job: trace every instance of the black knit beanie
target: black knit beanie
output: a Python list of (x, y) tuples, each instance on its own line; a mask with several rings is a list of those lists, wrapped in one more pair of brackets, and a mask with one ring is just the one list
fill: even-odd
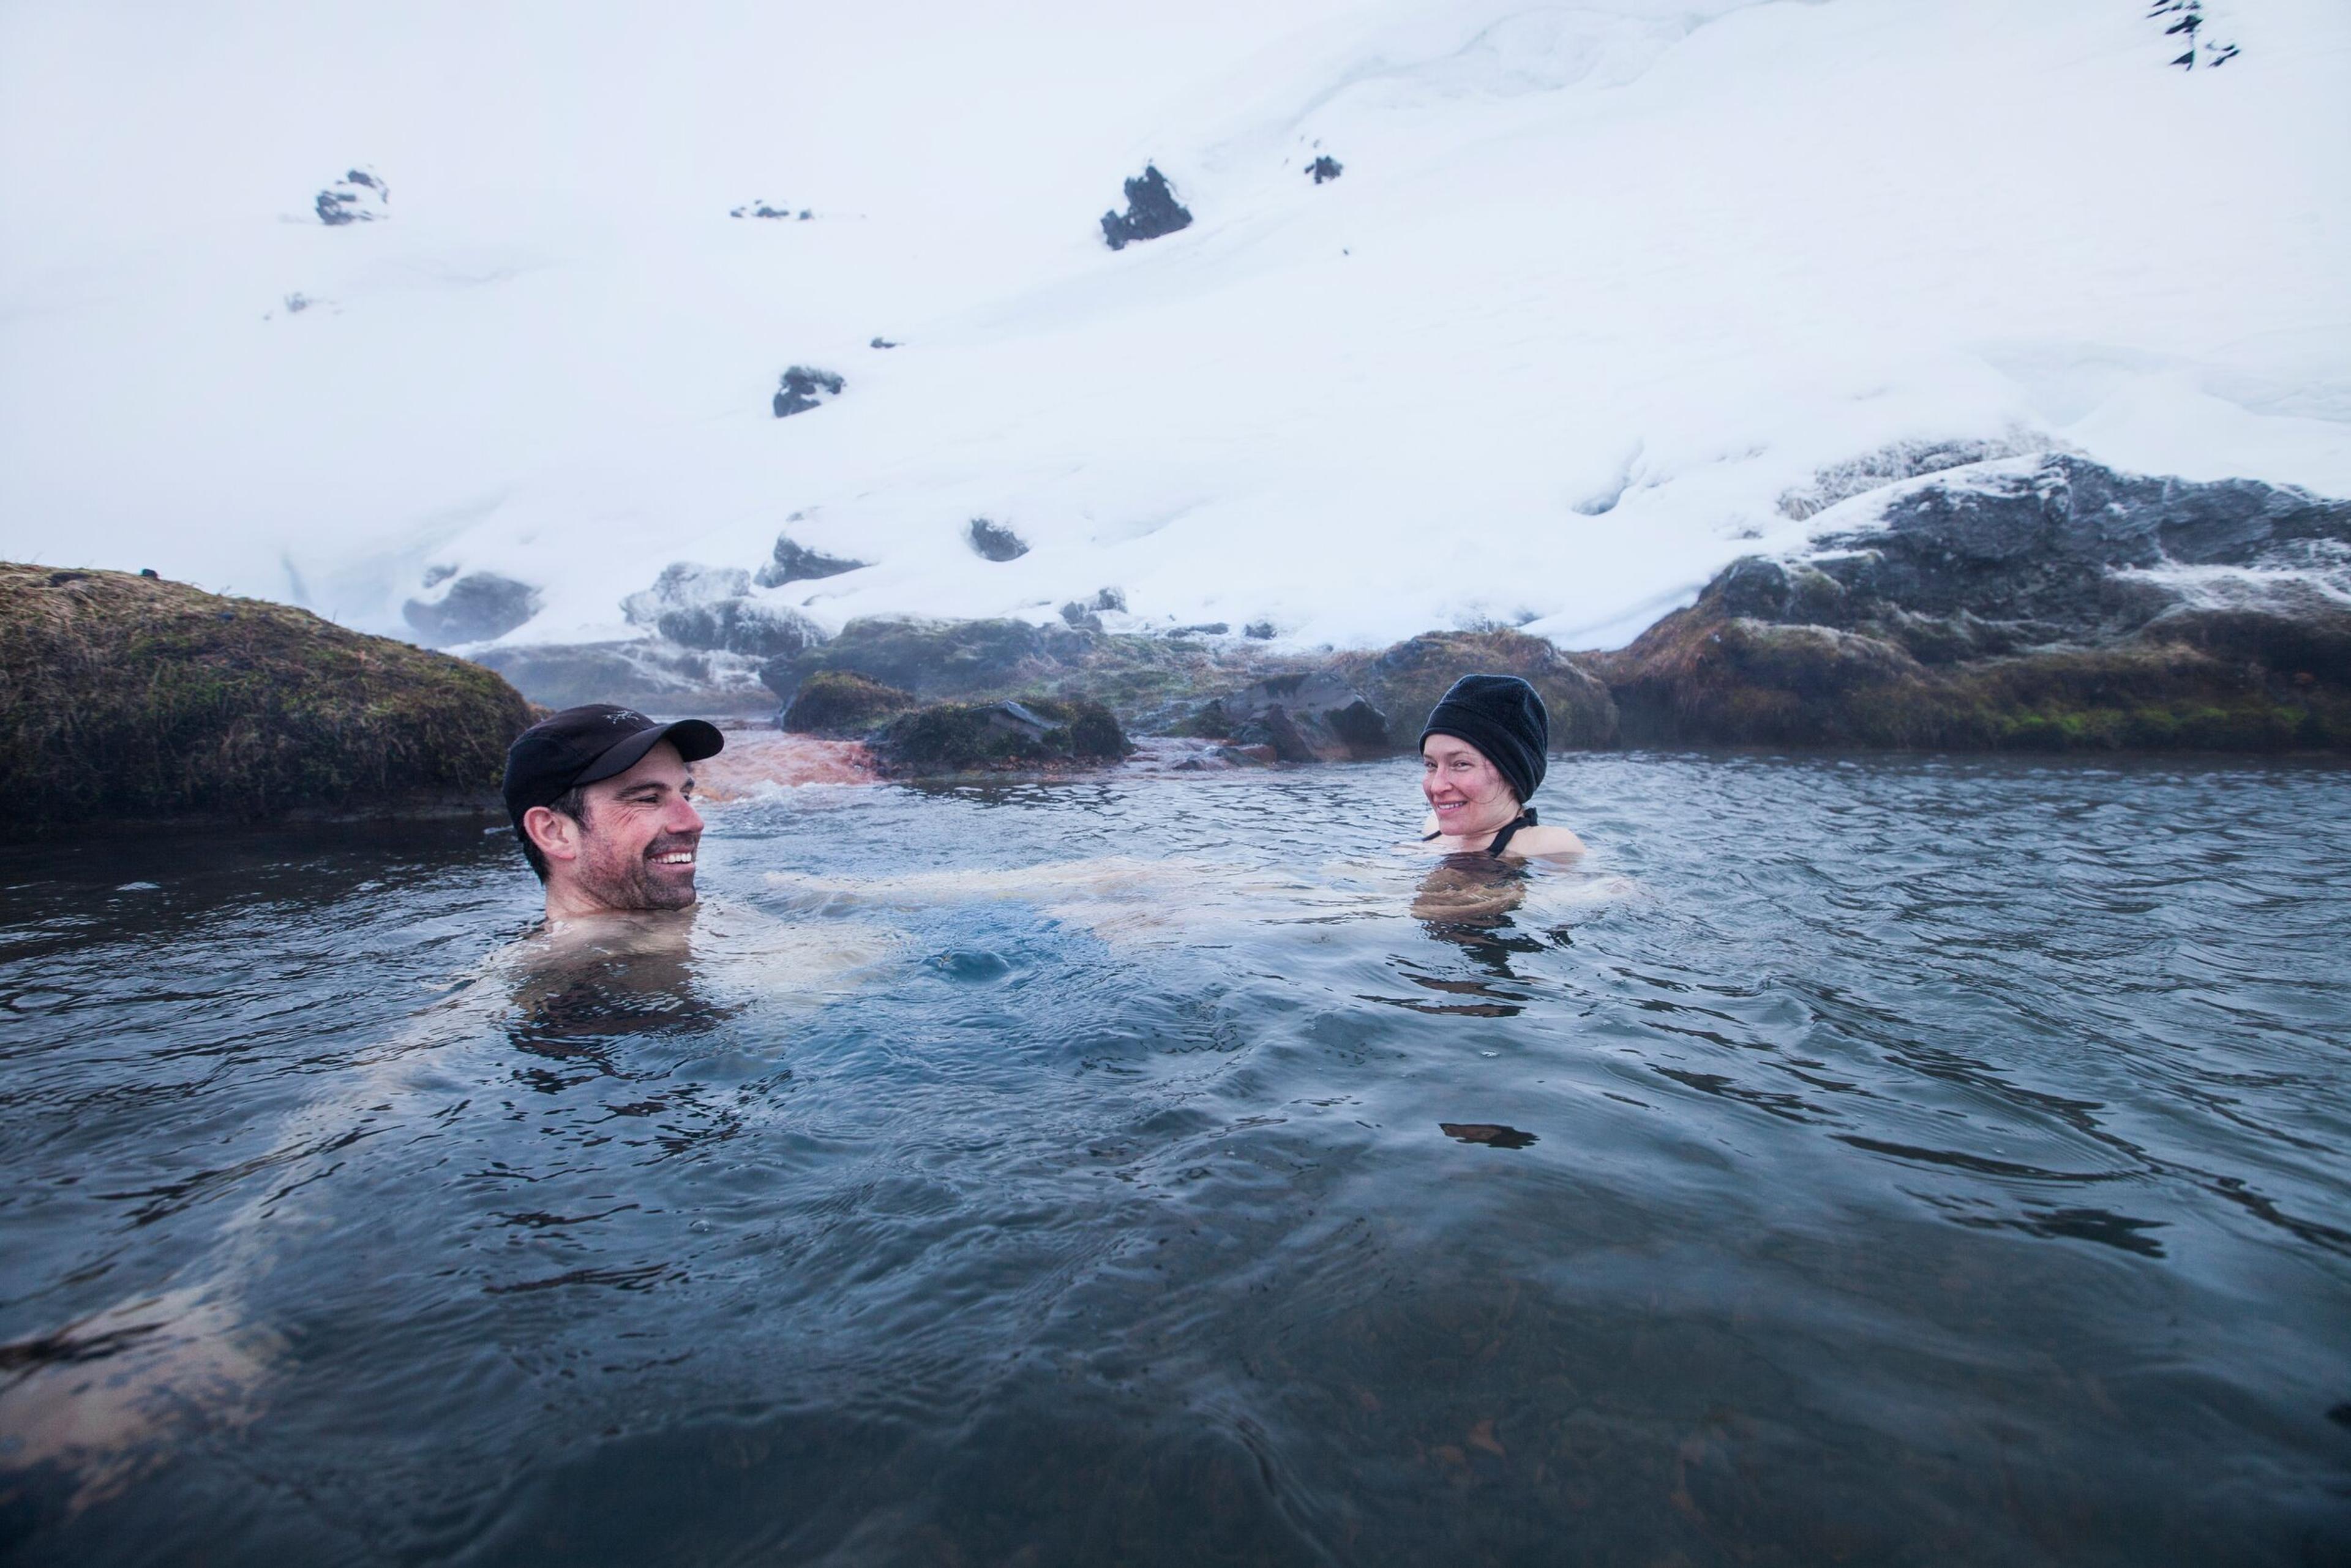
[(1523, 805), (1541, 784), (1547, 769), (1548, 716), (1541, 695), (1526, 682), (1515, 676), (1472, 674), (1457, 680), (1432, 711), (1420, 737), (1423, 747), (1430, 734), (1448, 735), (1470, 743), (1494, 765)]

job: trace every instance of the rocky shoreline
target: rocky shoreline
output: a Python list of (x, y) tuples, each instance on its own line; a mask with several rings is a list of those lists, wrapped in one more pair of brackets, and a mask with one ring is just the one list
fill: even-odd
[[(1204, 737), (1235, 765), (1361, 758), (1411, 747), (1420, 720), (1450, 680), (1472, 668), (1522, 675), (1544, 695), (1561, 748), (1697, 746), (2053, 752), (2188, 750), (2257, 753), (2351, 750), (2351, 504), (2246, 480), (2198, 483), (2121, 475), (2074, 455), (1949, 443), (1874, 455), (1782, 501), (1787, 516), (1818, 523), (1803, 549), (1734, 560), (1698, 597), (1620, 650), (1570, 653), (1517, 631), (1431, 632), (1381, 650), (1300, 652), (1214, 626), (1161, 632), (1102, 630), (1102, 616), (1073, 604), (1059, 622), (857, 619), (829, 639), (804, 622), (767, 635), (768, 652), (647, 642), (600, 648), (489, 650), (480, 653), (542, 702), (581, 700), (593, 690), (664, 711), (775, 712), (784, 728), (875, 742), (884, 766), (904, 773), (951, 766), (1069, 763), (1046, 706), (1099, 705), (1125, 734)], [(677, 566), (665, 586), (711, 570)], [(733, 624), (726, 604), (702, 620)]]
[[(793, 606), (752, 594), (749, 572), (680, 563), (627, 607), (643, 639), (591, 647), (474, 647), (472, 661), (346, 630), (302, 611), (124, 573), (0, 564), (0, 776), (20, 787), (7, 836), (27, 837), (69, 822), (491, 811), (505, 747), (540, 705), (612, 700), (664, 713), (765, 719), (811, 741), (852, 743), (858, 777), (1094, 768), (1128, 758), (1140, 737), (1180, 743), (1179, 767), (1245, 767), (1370, 758), (1406, 749), (1445, 686), (1470, 669), (1522, 675), (1544, 695), (1561, 750), (1642, 746), (2105, 753), (2125, 751), (2351, 752), (2351, 504), (2245, 480), (2200, 483), (2120, 475), (2074, 455), (1950, 445), (1862, 464), (1782, 503), (1792, 517), (1817, 522), (1802, 549), (1740, 559), (1622, 650), (1571, 653), (1514, 629), (1430, 632), (1381, 650), (1300, 650), (1219, 626), (1136, 632), (1111, 592), (1051, 622), (857, 619), (831, 637)], [(857, 570), (859, 562), (795, 556), (777, 583)]]

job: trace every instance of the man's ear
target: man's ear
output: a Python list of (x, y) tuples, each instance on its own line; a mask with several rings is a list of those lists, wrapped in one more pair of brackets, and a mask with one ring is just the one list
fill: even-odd
[(569, 816), (542, 806), (528, 809), (522, 819), (522, 829), (549, 862), (577, 859), (580, 852), (580, 824)]

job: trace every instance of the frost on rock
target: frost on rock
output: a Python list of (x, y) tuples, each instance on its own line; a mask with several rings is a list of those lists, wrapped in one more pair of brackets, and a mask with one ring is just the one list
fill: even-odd
[(1006, 562), (1029, 553), (1029, 546), (1010, 528), (983, 517), (970, 519), (967, 531), (967, 540), (972, 549), (985, 559), (994, 562)]
[(758, 659), (789, 657), (823, 642), (825, 634), (816, 623), (792, 608), (752, 596), (750, 574), (739, 569), (676, 561), (664, 570), (653, 588), (625, 597), (622, 608), (630, 623), (647, 627), (667, 642), (703, 652), (737, 653)]
[(380, 220), (388, 217), (389, 186), (367, 165), (350, 168), (341, 179), (317, 193), (313, 207), (321, 223), (331, 226)]
[(2050, 438), (2019, 431), (2001, 438), (1898, 442), (1819, 470), (1809, 483), (1785, 490), (1778, 498), (1776, 509), (1790, 519), (1803, 520), (1855, 496), (1930, 474), (1980, 463), (2051, 450), (2055, 444)]
[(845, 388), (844, 379), (837, 373), (805, 366), (793, 366), (784, 372), (772, 402), (774, 417), (782, 418), (816, 409), (825, 399), (840, 395)]
[(480, 571), (452, 577), (452, 569), (434, 568), (424, 578), (427, 591), (445, 581), (449, 586), (435, 599), (410, 599), (402, 607), (403, 619), (429, 643), (439, 646), (492, 640), (521, 626), (537, 614), (541, 603), (538, 591), (531, 585), (494, 572)]
[(747, 594), (751, 585), (750, 573), (741, 569), (680, 561), (664, 568), (652, 588), (626, 596), (622, 602), (622, 612), (631, 624), (647, 627), (655, 626), (663, 615), (677, 610), (704, 605)]
[(1123, 188), (1128, 203), (1126, 213), (1106, 212), (1100, 220), (1107, 245), (1114, 251), (1123, 249), (1130, 242), (1155, 238), (1181, 230), (1192, 223), (1192, 214), (1178, 203), (1165, 175), (1154, 165), (1147, 164), (1142, 177), (1125, 179)]
[(755, 580), (762, 588), (777, 588), (794, 581), (820, 580), (862, 569), (872, 563), (852, 559), (836, 557), (811, 550), (779, 534), (773, 548), (772, 559), (759, 568)]

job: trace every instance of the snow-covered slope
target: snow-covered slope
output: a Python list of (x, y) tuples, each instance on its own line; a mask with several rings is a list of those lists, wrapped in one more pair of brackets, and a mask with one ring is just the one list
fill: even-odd
[[(1892, 442), (1974, 437), (2074, 445), (2121, 468), (2351, 488), (2351, 14), (2339, 0), (2207, 0), (2212, 32), (2242, 47), (2222, 69), (2169, 70), (2170, 43), (2134, 0), (1596, 0), (1562, 7), (1474, 0), (974, 6), (882, 0), (860, 5), (0, 7), (0, 557), (156, 569), (390, 631), (434, 569), (496, 572), (538, 586), (543, 608), (510, 642), (631, 636), (620, 603), (674, 559), (757, 568), (778, 533), (870, 568), (773, 591), (831, 626), (859, 613), (1029, 614), (1115, 586), (1139, 622), (1273, 622), (1289, 639), (1362, 644), (1461, 622), (1520, 622), (1573, 646), (1621, 643), (1737, 554), (1802, 538), (1778, 499), (1821, 469)], [(1095, 222), (1147, 160), (1166, 171), (1196, 222), (1113, 254)], [(321, 225), (315, 193), (360, 164), (390, 187), (382, 222)], [(839, 372), (842, 396), (785, 420), (768, 401), (789, 365)], [(967, 547), (973, 517), (1007, 524), (1033, 548), (999, 564)], [(810, 218), (729, 217), (756, 199)], [(1319, 185), (1303, 170), (1322, 152), (1345, 172)]]

